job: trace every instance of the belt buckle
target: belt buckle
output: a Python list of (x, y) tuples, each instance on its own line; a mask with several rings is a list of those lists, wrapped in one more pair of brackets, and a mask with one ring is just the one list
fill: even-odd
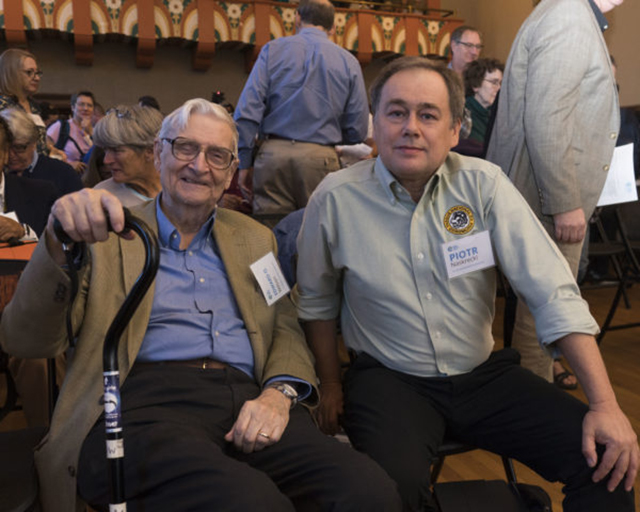
[(202, 363), (202, 369), (205, 370), (207, 369), (207, 366), (208, 362), (207, 358), (203, 358)]

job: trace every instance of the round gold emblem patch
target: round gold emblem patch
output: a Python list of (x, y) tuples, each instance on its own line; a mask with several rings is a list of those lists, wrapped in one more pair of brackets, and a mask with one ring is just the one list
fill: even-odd
[(453, 207), (448, 210), (444, 218), (444, 227), (450, 232), (457, 235), (461, 235), (469, 233), (473, 228), (475, 223), (472, 211), (466, 206), (459, 205)]

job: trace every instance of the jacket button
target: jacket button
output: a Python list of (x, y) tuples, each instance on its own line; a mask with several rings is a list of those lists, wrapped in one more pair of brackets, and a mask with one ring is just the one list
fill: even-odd
[(608, 171), (610, 167), (608, 164), (603, 166), (603, 170), (606, 172), (608, 172)]
[(618, 135), (617, 134), (616, 132), (612, 132), (611, 134), (610, 132), (610, 138), (612, 139), (616, 139)]
[(76, 469), (72, 466), (70, 466), (66, 469), (68, 469), (68, 472), (71, 477), (75, 478), (76, 474)]

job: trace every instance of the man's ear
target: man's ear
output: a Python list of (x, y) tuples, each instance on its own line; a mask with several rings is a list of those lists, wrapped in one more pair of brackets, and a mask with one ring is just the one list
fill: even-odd
[(154, 164), (158, 173), (160, 170), (160, 160), (161, 162), (160, 156), (162, 149), (163, 142), (160, 138), (156, 138), (154, 142), (153, 154), (154, 156)]
[(452, 148), (458, 145), (460, 136), (461, 124), (462, 124), (461, 120), (457, 120), (454, 124), (452, 128), (452, 142), (450, 148)]

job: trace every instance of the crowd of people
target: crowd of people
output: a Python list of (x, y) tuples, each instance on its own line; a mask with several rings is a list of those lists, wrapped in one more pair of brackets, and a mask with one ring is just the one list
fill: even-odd
[[(383, 68), (367, 94), (359, 62), (330, 40), (335, 12), (330, 0), (301, 0), (296, 13), (297, 34), (268, 42), (262, 49), (234, 109), (217, 90), (210, 100), (190, 99), (165, 117), (153, 96), (104, 111), (88, 89), (72, 94), (70, 119), (44, 118), (34, 98), (43, 77), (33, 53), (10, 49), (0, 55), (0, 198), (0, 242), (40, 241), (0, 322), (0, 344), (12, 356), (11, 365), (29, 425), (49, 424), (44, 358), (56, 358), (60, 390), (47, 437), (36, 450), (42, 510), (67, 512), (83, 501), (100, 511), (110, 503), (102, 396), (102, 343), (114, 315), (139, 273), (144, 250), (124, 228), (123, 207), (131, 208), (159, 236), (159, 273), (122, 336), (119, 359), (126, 456), (124, 467), (129, 510), (239, 510), (436, 511), (428, 470), (445, 436), (519, 460), (549, 480), (565, 483), (564, 511), (634, 510), (633, 486), (640, 464), (637, 436), (618, 404), (594, 338), (599, 329), (576, 285), (577, 255), (621, 126), (616, 86), (601, 30), (611, 3), (604, 0), (543, 0), (522, 27), (506, 64), (483, 56), (482, 32), (466, 24), (453, 31), (448, 64), (421, 57), (398, 57)], [(495, 350), (492, 334), (498, 267), (520, 298), (513, 348)], [(558, 384), (577, 377), (589, 401), (585, 404), (554, 385), (554, 372), (564, 374)], [(63, 245), (54, 232), (54, 218), (75, 242)], [(340, 338), (353, 358), (345, 374), (340, 357)], [(576, 375), (551, 366), (562, 354)], [(354, 449), (331, 437), (344, 428)], [(294, 289), (275, 296), (267, 281)], [(548, 34), (565, 34), (558, 44), (548, 45)], [(77, 295), (69, 274), (77, 273)]]

